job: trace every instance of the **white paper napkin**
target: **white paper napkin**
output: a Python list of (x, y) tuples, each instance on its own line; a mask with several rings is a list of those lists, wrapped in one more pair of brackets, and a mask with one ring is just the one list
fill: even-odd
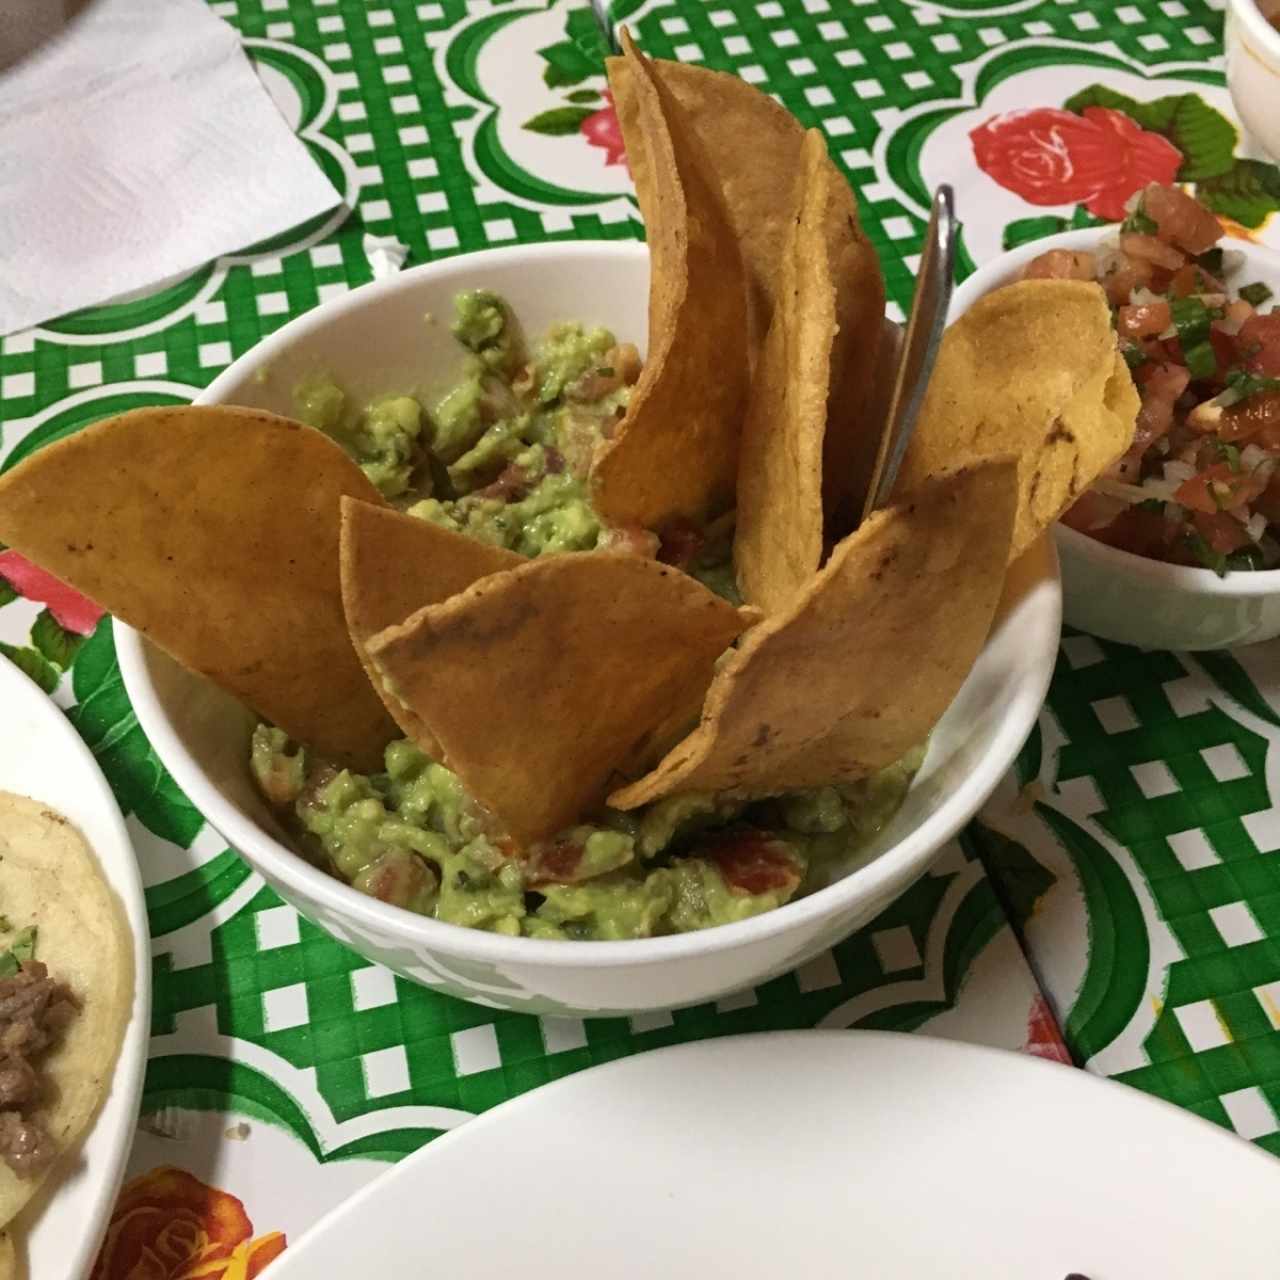
[(0, 335), (155, 284), (284, 231), (336, 206), (341, 198), (281, 115), (249, 63), (232, 28), (211, 13), (203, 0), (90, 0), (56, 38), (0, 73)]

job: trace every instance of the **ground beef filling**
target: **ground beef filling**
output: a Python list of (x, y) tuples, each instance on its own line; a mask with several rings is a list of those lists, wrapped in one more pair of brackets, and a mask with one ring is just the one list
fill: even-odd
[(57, 1155), (55, 1144), (36, 1111), (46, 1099), (46, 1085), (39, 1070), (41, 1055), (58, 1042), (79, 1008), (67, 986), (49, 977), (45, 964), (29, 960), (16, 974), (0, 979), (0, 1157), (19, 1177), (28, 1178), (42, 1173)]

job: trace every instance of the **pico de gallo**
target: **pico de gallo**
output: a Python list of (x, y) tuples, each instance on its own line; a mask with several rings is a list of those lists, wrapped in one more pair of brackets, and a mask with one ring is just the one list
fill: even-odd
[(1028, 263), (1023, 277), (1097, 280), (1108, 296), (1121, 349), (1142, 399), (1133, 446), (1063, 517), (1065, 524), (1103, 543), (1152, 559), (1226, 572), (1280, 567), (1280, 313), (1270, 309), (1271, 291), (1263, 282), (1246, 280), (1244, 255), (1221, 246), (1223, 230), (1213, 213), (1176, 186), (1150, 184), (1131, 201), (1117, 238), (1092, 252), (1051, 249)]

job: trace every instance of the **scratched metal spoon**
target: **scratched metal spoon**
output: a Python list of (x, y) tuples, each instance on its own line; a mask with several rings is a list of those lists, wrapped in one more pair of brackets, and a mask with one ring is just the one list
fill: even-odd
[(934, 195), (931, 216), (924, 243), (911, 311), (902, 338), (890, 396), (871, 480), (863, 508), (862, 520), (888, 502), (919, 414), (945, 326), (954, 283), (954, 259), (956, 228), (953, 191), (949, 185), (940, 185)]

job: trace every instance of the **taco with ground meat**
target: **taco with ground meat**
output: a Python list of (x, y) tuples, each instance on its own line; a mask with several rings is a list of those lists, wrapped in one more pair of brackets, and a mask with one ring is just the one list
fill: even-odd
[(132, 1000), (131, 941), (123, 913), (88, 845), (67, 820), (36, 800), (0, 791), (0, 1232), (0, 1280), (14, 1275), (14, 1251), (6, 1234), (14, 1218), (46, 1179), (68, 1161), (91, 1122), (109, 1085)]

